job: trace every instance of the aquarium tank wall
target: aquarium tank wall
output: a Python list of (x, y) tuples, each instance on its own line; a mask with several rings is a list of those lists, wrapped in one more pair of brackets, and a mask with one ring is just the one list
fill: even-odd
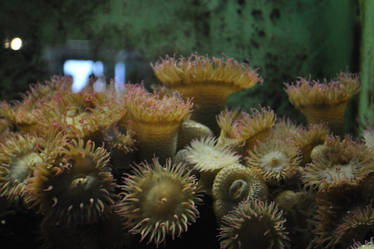
[(292, 248), (326, 248), (337, 249), (373, 247), (374, 225), (373, 185), (374, 165), (373, 59), (374, 55), (374, 0), (210, 0), (176, 1), (92, 0), (51, 2), (42, 0), (28, 1), (2, 1), (0, 8), (0, 247), (5, 249), (22, 248), (89, 248), (106, 249), (137, 248)]

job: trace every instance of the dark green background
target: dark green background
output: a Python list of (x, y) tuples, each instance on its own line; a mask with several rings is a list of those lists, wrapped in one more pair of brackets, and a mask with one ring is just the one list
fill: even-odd
[[(15, 0), (0, 2), (0, 41), (19, 36), (24, 39), (24, 47), (19, 52), (0, 47), (0, 98), (7, 100), (19, 98), (19, 93), (26, 90), (28, 84), (42, 81), (49, 78), (51, 74), (61, 74), (63, 57), (48, 57), (49, 51), (62, 51), (68, 47), (72, 40), (89, 40), (89, 46), (75, 56), (104, 61), (107, 66), (105, 73), (108, 79), (113, 77), (113, 62), (121, 50), (127, 65), (127, 81), (134, 82), (144, 81), (146, 85), (157, 83), (149, 64), (156, 61), (159, 56), (171, 54), (187, 56), (195, 52), (202, 55), (217, 56), (227, 55), (259, 69), (259, 73), (264, 79), (264, 85), (233, 95), (228, 99), (229, 106), (240, 106), (247, 110), (259, 104), (271, 106), (281, 116), (287, 116), (304, 123), (303, 117), (289, 103), (286, 95), (283, 90), (283, 82), (294, 82), (298, 76), (310, 76), (314, 79), (329, 79), (341, 71), (359, 72), (363, 24), (370, 15), (365, 15), (365, 9), (373, 7), (360, 5), (361, 1), (351, 0), (191, 0), (182, 1), (166, 0), (111, 0), (107, 1), (93, 0), (70, 0), (58, 1), (36, 0), (30, 1)], [(356, 98), (351, 104), (347, 113), (347, 132), (355, 132), (358, 103)], [(363, 105), (368, 105), (368, 98), (365, 94), (366, 101)]]

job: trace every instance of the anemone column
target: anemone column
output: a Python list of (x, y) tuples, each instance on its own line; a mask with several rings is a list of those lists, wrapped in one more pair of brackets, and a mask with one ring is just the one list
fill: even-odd
[(166, 57), (152, 66), (156, 76), (164, 85), (180, 92), (186, 97), (192, 97), (195, 105), (195, 110), (192, 114), (192, 119), (202, 123), (210, 127), (215, 134), (218, 135), (218, 127), (215, 121), (215, 117), (219, 112), (223, 110), (226, 104), (226, 98), (231, 94), (254, 86), (258, 82), (262, 82), (262, 80), (256, 72), (256, 70), (252, 70), (248, 65), (240, 64), (232, 58), (218, 59), (220, 58), (210, 58), (193, 54), (187, 59), (182, 57), (178, 59), (173, 57)]
[(147, 92), (142, 86), (127, 84), (127, 92), (124, 97), (125, 105), (129, 114), (126, 118), (129, 126), (135, 133), (136, 146), (138, 147), (139, 157), (140, 160), (149, 160), (156, 156), (163, 161), (167, 158), (175, 156), (177, 147), (178, 130), (183, 120), (187, 118), (192, 109), (192, 104), (190, 100), (185, 101), (175, 92), (171, 92), (164, 95), (159, 92), (151, 93)]

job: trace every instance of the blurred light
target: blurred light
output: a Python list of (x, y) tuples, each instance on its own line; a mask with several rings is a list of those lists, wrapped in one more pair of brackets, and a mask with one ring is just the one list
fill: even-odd
[(94, 62), (90, 60), (66, 60), (64, 64), (64, 74), (66, 75), (70, 75), (74, 78), (73, 79), (72, 91), (76, 93), (77, 92), (81, 91), (88, 83), (88, 79), (93, 70), (93, 66)]
[(117, 62), (115, 66), (115, 88), (117, 92), (122, 92), (124, 89), (125, 84), (126, 68), (125, 63), (121, 62)]
[(18, 37), (16, 37), (12, 39), (10, 43), (10, 48), (13, 50), (17, 50), (21, 49), (22, 45), (22, 39)]
[(7, 38), (4, 42), (4, 47), (7, 49), (11, 48), (10, 47), (10, 42)]
[(99, 77), (103, 75), (104, 71), (104, 66), (102, 62), (100, 61), (96, 61), (98, 62), (93, 63), (92, 73), (97, 77)]
[(104, 77), (99, 77), (94, 83), (93, 85), (94, 91), (99, 92), (101, 92), (105, 90), (106, 88), (106, 83)]

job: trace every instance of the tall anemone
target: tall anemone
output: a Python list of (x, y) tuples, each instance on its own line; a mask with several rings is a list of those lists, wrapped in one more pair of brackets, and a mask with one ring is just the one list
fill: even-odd
[(188, 227), (191, 223), (195, 222), (198, 217), (199, 213), (196, 206), (202, 202), (195, 177), (190, 175), (190, 172), (181, 164), (173, 164), (170, 159), (166, 161), (165, 165), (161, 165), (155, 157), (151, 164), (146, 162), (136, 165), (133, 169), (132, 174), (126, 174), (123, 179), (122, 194), (123, 198), (118, 205), (118, 213), (123, 217), (124, 223), (131, 233), (137, 234), (141, 234), (141, 241), (147, 238), (148, 243), (154, 242), (157, 246), (166, 240), (167, 235), (171, 235), (172, 239), (186, 231)]
[(219, 171), (213, 182), (212, 193), (214, 201), (214, 209), (216, 216), (221, 218), (236, 207), (240, 202), (248, 200), (252, 200), (256, 199), (266, 201), (268, 196), (268, 189), (264, 181), (254, 173), (248, 168), (244, 166), (240, 165), (232, 165), (226, 167)]
[(248, 157), (246, 157), (247, 165), (264, 178), (266, 183), (273, 185), (286, 182), (298, 176), (301, 159), (301, 154), (297, 147), (293, 145), (291, 141), (287, 140), (277, 139), (273, 139), (271, 138), (266, 141), (255, 146), (253, 150), (248, 150)]
[(40, 154), (43, 148), (42, 143), (42, 139), (31, 135), (25, 135), (16, 134), (7, 137), (4, 142), (0, 144), (0, 194), (12, 200), (22, 199), (25, 194), (25, 189), (28, 182), (28, 178), (33, 175), (33, 171), (43, 160), (43, 156)]
[(86, 224), (95, 222), (110, 211), (113, 204), (117, 196), (114, 194), (115, 184), (111, 173), (108, 168), (109, 153), (103, 147), (96, 147), (94, 143), (90, 141), (85, 142), (81, 140), (73, 140), (63, 148), (58, 151), (53, 152), (56, 156), (48, 160), (35, 169), (34, 174), (27, 186), (28, 195), (25, 199), (29, 207), (33, 208), (39, 213), (45, 215), (47, 220), (52, 220), (58, 224)]
[(250, 114), (242, 111), (226, 111), (221, 112), (217, 119), (218, 124), (221, 128), (221, 132), (218, 140), (220, 144), (226, 144), (231, 145), (235, 147), (244, 155), (248, 149), (253, 149), (257, 142), (265, 141), (267, 137), (271, 134), (272, 128), (275, 123), (276, 118), (274, 111), (268, 108), (262, 108), (260, 109), (252, 109)]
[(225, 108), (227, 97), (234, 92), (240, 91), (252, 87), (262, 80), (255, 70), (251, 69), (249, 65), (239, 63), (232, 58), (210, 58), (206, 56), (201, 56), (193, 54), (187, 58), (183, 57), (178, 58), (166, 56), (155, 63), (152, 67), (157, 78), (166, 86), (179, 91), (186, 97), (191, 97), (194, 99), (195, 109), (192, 115), (193, 119), (206, 125), (212, 129), (214, 133), (218, 132), (214, 117)]
[(206, 193), (210, 194), (213, 182), (215, 177), (220, 170), (228, 166), (235, 165), (240, 163), (240, 156), (234, 152), (230, 150), (230, 148), (226, 146), (222, 146), (218, 145), (216, 139), (212, 137), (204, 137), (202, 138), (193, 140), (190, 145), (186, 148), (185, 157), (186, 161), (200, 174), (199, 182)]
[(266, 249), (270, 248), (275, 249), (282, 249), (287, 247), (289, 239), (284, 225), (286, 221), (283, 217), (283, 212), (278, 208), (274, 202), (269, 203), (257, 200), (241, 202), (238, 207), (222, 218), (222, 222), (220, 228), (219, 239), (221, 242), (221, 248), (226, 249), (242, 249), (249, 248)]
[(358, 93), (360, 86), (358, 76), (353, 74), (344, 73), (340, 73), (336, 79), (329, 82), (320, 82), (316, 80), (310, 81), (301, 77), (294, 85), (286, 84), (286, 89), (285, 89), (291, 103), (304, 114), (309, 124), (322, 123), (327, 123), (330, 129), (337, 134), (341, 134), (343, 131), (344, 114), (348, 103), (356, 93)]
[(176, 91), (171, 94), (162, 95), (156, 92), (152, 94), (146, 91), (143, 86), (127, 84), (126, 93), (124, 99), (125, 106), (128, 111), (126, 118), (127, 123), (129, 128), (135, 132), (136, 143), (140, 153), (139, 157), (143, 160), (150, 159), (156, 155), (160, 160), (164, 160), (169, 157), (174, 157), (177, 147), (178, 130), (183, 120), (188, 118), (193, 105), (190, 99), (184, 101)]

